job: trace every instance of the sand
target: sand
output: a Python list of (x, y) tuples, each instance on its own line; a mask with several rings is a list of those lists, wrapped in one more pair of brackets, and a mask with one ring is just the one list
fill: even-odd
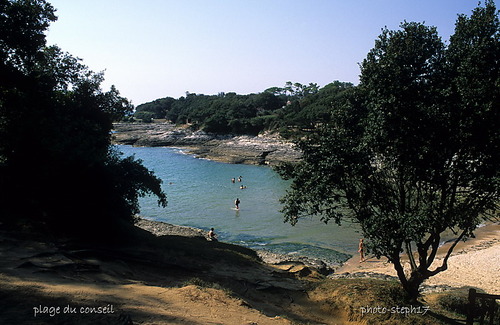
[[(210, 273), (197, 273), (175, 266), (159, 268), (130, 260), (124, 260), (119, 256), (110, 257), (105, 255), (88, 256), (59, 249), (52, 244), (30, 240), (12, 239), (9, 233), (0, 233), (0, 322), (8, 324), (21, 323), (47, 324), (58, 323), (85, 324), (131, 324), (130, 319), (135, 324), (262, 324), (295, 324), (298, 318), (299, 323), (322, 324), (347, 324), (346, 317), (339, 311), (326, 311), (322, 309), (328, 299), (328, 293), (319, 298), (304, 290), (303, 282), (296, 279), (294, 274), (269, 265), (262, 264), (246, 267), (222, 264), (214, 266)], [(500, 294), (500, 224), (485, 226), (477, 231), (477, 238), (459, 245), (449, 260), (449, 269), (427, 281), (424, 287), (436, 289), (448, 289), (452, 287), (472, 287), (481, 289), (490, 294)], [(378, 277), (396, 276), (392, 265), (371, 257), (365, 263), (359, 263), (359, 257), (354, 257), (336, 272), (336, 276), (355, 275)], [(203, 275), (209, 281), (226, 279), (228, 284), (243, 286), (245, 295), (237, 295), (221, 287), (214, 288), (189, 280)], [(201, 234), (197, 230), (165, 226), (161, 229), (154, 225), (156, 231), (181, 233), (196, 240)], [(50, 316), (50, 309), (35, 316), (36, 307), (60, 307), (59, 313)], [(93, 308), (101, 314), (85, 314), (86, 308)]]
[[(185, 324), (264, 325), (304, 323), (317, 324), (343, 324), (342, 315), (322, 314), (315, 309), (316, 302), (308, 298), (303, 281), (295, 277), (294, 270), (284, 271), (269, 265), (235, 257), (230, 260), (215, 260), (211, 268), (199, 269), (207, 265), (189, 259), (187, 254), (162, 251), (168, 245), (158, 246), (151, 245), (175, 241), (193, 245), (209, 245), (224, 258), (231, 256), (230, 249), (237, 249), (223, 243), (211, 244), (202, 238), (197, 230), (166, 225), (159, 226), (147, 224), (159, 232), (184, 233), (155, 241), (143, 235), (134, 239), (148, 238), (148, 243), (109, 250), (101, 247), (81, 249), (70, 244), (39, 241), (31, 237), (15, 238), (9, 231), (0, 231), (0, 324), (7, 324), (160, 324)], [(234, 250), (239, 254), (244, 254), (244, 250)], [(150, 261), (151, 256), (158, 258)]]
[[(126, 319), (132, 319), (135, 325), (139, 318), (141, 324), (259, 324), (267, 325), (292, 324), (280, 316), (271, 317), (264, 315), (257, 310), (245, 306), (243, 302), (219, 290), (189, 285), (180, 288), (153, 286), (142, 283), (118, 284), (95, 284), (71, 282), (65, 283), (54, 283), (49, 281), (21, 280), (17, 277), (8, 276), (0, 274), (0, 282), (4, 284), (3, 289), (15, 289), (16, 295), (28, 295), (31, 291), (37, 299), (26, 298), (17, 305), (12, 304), (7, 312), (11, 314), (11, 318), (4, 318), (9, 315), (0, 316), (5, 321), (12, 320), (12, 324), (18, 322), (32, 321), (37, 324), (65, 322), (75, 324), (87, 324), (93, 322), (109, 324), (131, 324)], [(59, 311), (48, 309), (44, 312), (44, 307), (60, 307)], [(89, 309), (103, 307), (103, 313)], [(51, 300), (43, 297), (57, 297), (57, 300)], [(39, 308), (37, 314), (34, 308)], [(32, 290), (35, 285), (37, 290)]]
[[(500, 224), (496, 223), (485, 226), (480, 228), (475, 232), (476, 238), (458, 244), (448, 261), (448, 269), (432, 277), (424, 282), (424, 290), (433, 290), (446, 289), (450, 287), (456, 288), (471, 287), (480, 289), (489, 294), (500, 294)], [(359, 263), (359, 257), (355, 256), (348, 261), (340, 268), (336, 270), (336, 276), (341, 276), (349, 274), (349, 276), (366, 275), (377, 277), (381, 275), (396, 277), (396, 273), (392, 264), (386, 262), (385, 258), (378, 260), (374, 257), (368, 258), (364, 263)], [(443, 257), (450, 244), (441, 246), (438, 257), (433, 264), (434, 267), (442, 264)], [(409, 269), (409, 264), (405, 262), (405, 269)]]

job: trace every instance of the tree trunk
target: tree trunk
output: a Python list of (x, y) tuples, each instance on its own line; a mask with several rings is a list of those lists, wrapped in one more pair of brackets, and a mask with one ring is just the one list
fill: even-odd
[(426, 278), (419, 272), (418, 271), (416, 272), (412, 272), (410, 277), (403, 285), (404, 290), (406, 291), (412, 301), (416, 301), (419, 295), (419, 290), (420, 286)]

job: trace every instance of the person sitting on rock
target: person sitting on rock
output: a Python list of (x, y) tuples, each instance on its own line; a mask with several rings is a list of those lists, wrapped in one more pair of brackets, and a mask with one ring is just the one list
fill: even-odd
[(208, 231), (208, 236), (207, 240), (212, 241), (218, 241), (216, 233), (214, 232), (214, 228), (211, 228), (209, 232)]

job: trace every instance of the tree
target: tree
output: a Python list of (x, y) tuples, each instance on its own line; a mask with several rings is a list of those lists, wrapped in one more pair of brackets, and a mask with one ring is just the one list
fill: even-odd
[[(455, 33), (446, 49), (434, 28), (415, 23), (403, 23), (398, 31), (384, 30), (361, 65), (361, 82), (340, 105), (335, 106), (332, 121), (298, 143), (304, 158), (298, 165), (283, 165), (277, 170), (283, 177), (293, 179), (291, 188), (283, 199), (285, 220), (294, 224), (305, 215), (319, 215), (323, 222), (332, 220), (340, 224), (343, 219), (352, 219), (359, 224), (364, 235), (369, 241), (369, 248), (377, 257), (386, 256), (393, 265), (405, 291), (415, 299), (424, 280), (446, 270), (449, 256), (458, 242), (471, 236), (483, 218), (498, 217), (498, 204), (500, 196), (499, 137), (499, 41), (498, 15), (491, 0), (483, 7), (478, 7), (469, 18), (460, 15)], [(451, 230), (457, 235), (441, 263), (435, 259), (445, 230)], [(405, 251), (410, 265), (405, 271), (401, 255)]]
[(161, 180), (157, 178), (138, 161), (132, 158), (122, 159), (110, 144), (112, 122), (132, 112), (130, 102), (121, 96), (114, 86), (106, 92), (101, 89), (104, 74), (92, 72), (77, 59), (55, 46), (46, 47), (44, 33), (51, 22), (56, 20), (53, 7), (42, 0), (13, 0), (0, 2), (0, 70), (2, 77), (0, 83), (0, 217), (4, 222), (15, 223), (21, 219), (43, 224), (64, 232), (79, 235), (95, 234), (99, 228), (105, 232), (114, 228), (121, 221), (131, 222), (138, 208), (138, 197), (147, 194), (157, 195), (159, 205), (166, 205), (166, 198), (160, 187)]
[(171, 109), (172, 105), (175, 101), (175, 99), (170, 97), (163, 98), (157, 99), (151, 102), (145, 103), (137, 106), (136, 109), (135, 117), (139, 119), (144, 119), (144, 116), (150, 116), (150, 118), (161, 119), (165, 118)]
[(265, 90), (266, 93), (277, 95), (283, 95), (286, 97), (290, 97), (300, 99), (310, 95), (315, 94), (319, 91), (319, 86), (315, 83), (309, 83), (309, 85), (304, 85), (300, 83), (296, 82), (295, 84), (288, 80), (283, 88), (276, 87), (272, 87)]

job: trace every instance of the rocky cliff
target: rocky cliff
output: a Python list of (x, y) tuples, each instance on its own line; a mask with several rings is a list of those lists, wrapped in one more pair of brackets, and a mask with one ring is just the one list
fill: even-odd
[(202, 131), (194, 131), (184, 127), (179, 127), (172, 124), (164, 123), (138, 124), (132, 123), (116, 123), (114, 126), (113, 143), (122, 144), (153, 147), (158, 146), (177, 147), (184, 148), (198, 157), (210, 159), (223, 162), (240, 164), (275, 165), (280, 163), (297, 161), (300, 157), (300, 152), (295, 149), (292, 143), (275, 135), (253, 136), (219, 135), (207, 133)]

